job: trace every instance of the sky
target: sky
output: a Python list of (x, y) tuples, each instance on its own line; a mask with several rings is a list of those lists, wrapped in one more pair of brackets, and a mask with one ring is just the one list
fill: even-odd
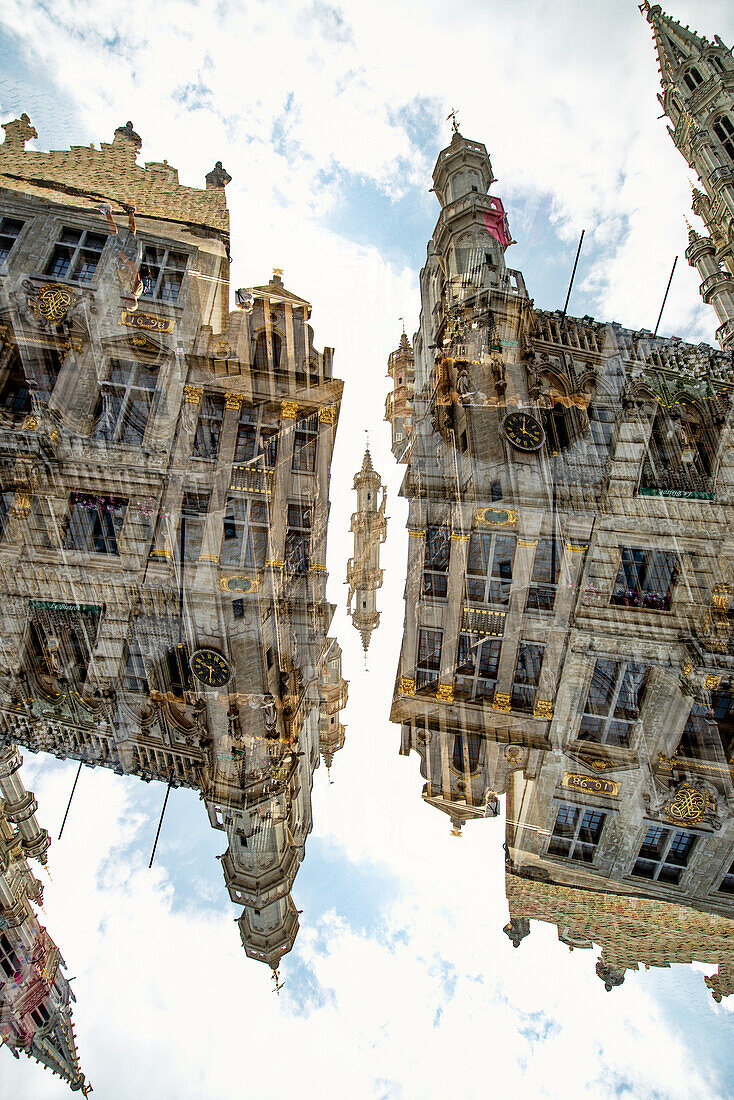
[[(268, 968), (245, 958), (216, 857), (225, 848), (193, 792), (173, 791), (154, 867), (146, 867), (165, 788), (84, 768), (62, 841), (52, 844), (43, 920), (62, 949), (77, 998), (74, 1016), (82, 1067), (104, 1100), (303, 1095), (401, 1099), (446, 1094), (546, 1097), (722, 1098), (734, 1095), (731, 1008), (712, 1002), (699, 967), (633, 973), (609, 995), (594, 973), (597, 952), (567, 950), (552, 927), (538, 922), (518, 951), (506, 940), (501, 819), (474, 823), (454, 839), (447, 818), (423, 804), (417, 757), (399, 757), (399, 730), (388, 717), (402, 630), (406, 511), (384, 417), (387, 354), (418, 325), (418, 275), (439, 209), (429, 189), (435, 158), (450, 138), (449, 110), (456, 108), (463, 135), (486, 143), (516, 243), (505, 255), (541, 308), (562, 307), (580, 231), (587, 230), (569, 312), (653, 329), (674, 256), (680, 256), (660, 332), (712, 343), (716, 323), (683, 256), (690, 205), (689, 171), (658, 118), (658, 78), (649, 27), (632, 0), (555, 0), (342, 3), (258, 2), (222, 3), (5, 0), (0, 31), (2, 121), (29, 113), (42, 150), (108, 140), (130, 118), (144, 142), (140, 160), (169, 160), (186, 185), (200, 186), (217, 159), (231, 173), (232, 287), (262, 284), (280, 267), (287, 287), (312, 302), (316, 345), (336, 348), (334, 371), (346, 385), (332, 470), (328, 589), (350, 686), (346, 746), (335, 758), (330, 784), (322, 767), (313, 780), (314, 827), (294, 889), (302, 930), (281, 971), (286, 987), (275, 997)], [(368, 430), (374, 463), (389, 488), (382, 619), (365, 670), (359, 641), (344, 613), (353, 473), (359, 468)], [(24, 782), (37, 793), (40, 823), (56, 836), (77, 766), (25, 753)], [(33, 1062), (0, 1057), (0, 1095), (17, 1100), (56, 1100), (69, 1090)], [(723, 0), (680, 0), (672, 14), (708, 36), (734, 43), (734, 10)]]

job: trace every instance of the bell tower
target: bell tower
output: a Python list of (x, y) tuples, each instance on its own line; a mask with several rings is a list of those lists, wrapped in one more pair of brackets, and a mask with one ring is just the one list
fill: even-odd
[(689, 264), (697, 268), (702, 277), (701, 291), (702, 299), (714, 307), (720, 322), (716, 337), (725, 350), (734, 346), (734, 179), (734, 58), (719, 36), (712, 42), (683, 26), (662, 11), (661, 6), (644, 0), (640, 6), (652, 28), (663, 90), (658, 98), (671, 123), (668, 129), (674, 143), (698, 177), (704, 190), (693, 190), (693, 211), (704, 220), (708, 236), (692, 238), (686, 254)]

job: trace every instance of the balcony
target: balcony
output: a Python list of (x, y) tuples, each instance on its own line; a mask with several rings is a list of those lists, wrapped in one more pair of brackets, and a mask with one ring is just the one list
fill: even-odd
[(677, 467), (659, 467), (655, 470), (652, 464), (646, 460), (643, 469), (639, 491), (640, 496), (660, 496), (691, 499), (714, 500), (714, 480), (712, 476), (702, 474), (691, 466), (681, 465)]
[(251, 465), (233, 465), (229, 487), (230, 491), (260, 493), (268, 495), (271, 493), (273, 475), (272, 471)]

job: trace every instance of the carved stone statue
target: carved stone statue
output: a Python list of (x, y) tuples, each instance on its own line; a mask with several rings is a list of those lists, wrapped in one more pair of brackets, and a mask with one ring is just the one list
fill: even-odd
[(524, 918), (512, 917), (509, 923), (504, 926), (503, 930), (513, 944), (513, 948), (518, 948), (523, 939), (530, 933), (530, 923), (528, 918)]
[(214, 168), (211, 172), (207, 173), (205, 177), (207, 189), (218, 188), (223, 188), (230, 182), (232, 178), (223, 167), (221, 161), (217, 161)]

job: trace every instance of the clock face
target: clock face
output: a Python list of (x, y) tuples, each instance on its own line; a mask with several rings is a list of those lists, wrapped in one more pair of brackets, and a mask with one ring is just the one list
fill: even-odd
[(221, 654), (214, 650), (203, 648), (196, 651), (191, 657), (190, 666), (193, 673), (200, 682), (211, 687), (222, 687), (228, 683), (231, 677), (231, 669), (229, 663)]
[(505, 418), (502, 425), (505, 435), (509, 441), (516, 449), (527, 452), (538, 450), (542, 445), (545, 439), (545, 433), (539, 421), (529, 413), (518, 411), (508, 414)]

